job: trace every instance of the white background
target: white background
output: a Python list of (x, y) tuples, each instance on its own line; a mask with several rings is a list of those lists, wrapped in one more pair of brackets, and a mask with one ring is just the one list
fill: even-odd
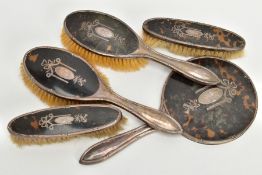
[[(256, 87), (259, 100), (261, 100), (262, 88), (262, 48), (261, 44), (262, 38), (262, 16), (260, 0), (253, 1), (227, 0), (213, 1), (209, 0), (185, 1), (172, 0), (168, 1), (138, 0), (76, 0), (72, 1), (66, 0), (46, 0), (42, 1), (30, 0), (18, 1), (10, 0), (6, 1), (0, 0), (0, 59), (1, 63), (0, 76), (1, 87), (0, 92), (0, 175), (22, 174), (33, 175), (53, 174), (74, 175), (86, 174), (95, 175), (151, 174), (179, 175), (188, 174), (216, 174), (261, 175), (262, 151), (262, 127), (261, 110), (258, 110), (257, 116), (253, 124), (243, 136), (236, 140), (227, 144), (212, 146), (203, 145), (192, 142), (181, 136), (175, 136), (159, 133), (155, 133), (143, 138), (112, 158), (102, 163), (90, 166), (84, 166), (77, 163), (83, 150), (100, 140), (96, 139), (83, 138), (64, 143), (41, 146), (28, 146), (20, 148), (11, 142), (6, 126), (10, 120), (20, 114), (46, 107), (25, 87), (19, 75), (19, 65), (26, 51), (36, 46), (46, 45), (62, 47), (59, 37), (64, 17), (72, 11), (88, 9), (97, 10), (109, 13), (121, 19), (127, 23), (137, 32), (141, 34), (141, 26), (144, 20), (153, 17), (171, 17), (192, 20), (211, 24), (232, 30), (246, 38), (246, 57), (231, 60), (244, 69), (252, 79)], [(115, 72), (108, 69), (101, 69), (109, 78), (113, 89), (121, 95), (154, 108), (159, 108), (161, 89), (170, 70), (152, 61), (147, 67), (138, 72), (128, 73)], [(125, 130), (138, 126), (143, 123), (128, 113), (124, 112), (130, 118)]]

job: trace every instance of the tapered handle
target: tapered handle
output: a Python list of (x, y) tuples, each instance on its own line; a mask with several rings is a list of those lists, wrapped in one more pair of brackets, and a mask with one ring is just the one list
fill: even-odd
[(109, 98), (103, 98), (107, 101), (113, 103), (122, 108), (128, 111), (136, 116), (145, 122), (151, 127), (157, 130), (164, 131), (162, 132), (175, 133), (182, 132), (182, 128), (178, 122), (173, 118), (169, 115), (165, 113), (160, 111), (129, 100), (122, 97), (116, 94), (112, 91), (111, 93), (106, 96)]
[(89, 164), (97, 163), (107, 159), (111, 157), (132, 143), (142, 137), (154, 131), (153, 129), (145, 125), (142, 126), (137, 128), (121, 134), (109, 138), (97, 143), (86, 150), (82, 155), (79, 162), (86, 165)]
[(151, 59), (169, 67), (175, 71), (176, 71), (182, 74), (186, 77), (201, 84), (208, 85), (215, 85), (221, 82), (220, 81), (220, 80), (215, 73), (204, 67), (193, 63), (181, 60), (176, 59), (159, 53), (150, 48), (144, 45), (144, 49), (145, 57), (151, 58)]

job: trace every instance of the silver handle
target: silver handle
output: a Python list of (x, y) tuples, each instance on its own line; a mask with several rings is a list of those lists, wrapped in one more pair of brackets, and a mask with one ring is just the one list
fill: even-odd
[(116, 94), (113, 91), (106, 95), (107, 98), (103, 98), (107, 101), (113, 103), (126, 110), (138, 117), (145, 122), (151, 127), (157, 130), (166, 132), (171, 133), (173, 133), (182, 132), (182, 128), (178, 122), (173, 118), (169, 115), (165, 113), (160, 111), (129, 100), (122, 97)]
[(176, 59), (162, 54), (155, 51), (147, 46), (143, 45), (140, 46), (142, 46), (140, 52), (142, 52), (145, 56), (145, 57), (153, 59), (153, 60), (169, 67), (178, 72), (182, 74), (186, 77), (201, 84), (208, 85), (215, 85), (221, 82), (220, 81), (220, 80), (215, 73), (204, 67), (193, 63), (181, 60)]
[(85, 151), (82, 155), (79, 162), (86, 165), (89, 164), (97, 163), (107, 159), (111, 157), (135, 141), (144, 136), (154, 131), (153, 129), (145, 125), (142, 126), (129, 131), (101, 141), (92, 146)]

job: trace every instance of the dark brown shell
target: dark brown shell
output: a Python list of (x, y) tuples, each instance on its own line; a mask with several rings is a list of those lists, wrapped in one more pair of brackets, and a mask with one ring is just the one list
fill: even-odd
[(173, 43), (180, 44), (187, 46), (195, 47), (200, 48), (212, 50), (227, 51), (236, 51), (243, 50), (245, 46), (245, 40), (240, 36), (235, 33), (225, 29), (218, 27), (201, 23), (196, 22), (177, 19), (165, 18), (154, 18), (146, 20), (143, 24), (143, 30), (148, 34), (159, 39)]
[[(91, 96), (97, 92), (99, 88), (100, 83), (95, 71), (82, 59), (75, 59), (75, 56), (71, 53), (61, 49), (52, 47), (38, 47), (29, 51), (25, 54), (24, 59), (23, 65), (30, 78), (39, 86), (43, 89), (53, 94), (64, 97), (65, 95), (67, 98), (76, 99)], [(60, 68), (58, 73), (56, 68)]]
[[(245, 72), (231, 62), (219, 59), (203, 57), (204, 58), (197, 58), (190, 61), (200, 65), (201, 65), (216, 73), (221, 80), (220, 84), (216, 86), (206, 86), (200, 85), (189, 80), (174, 72), (171, 73), (168, 78), (162, 94), (162, 105), (165, 111), (175, 118), (181, 125), (184, 131), (182, 135), (194, 141), (206, 144), (218, 144), (230, 141), (242, 135), (251, 124), (255, 117), (257, 109), (257, 98), (256, 91), (251, 81)], [(224, 91), (222, 95), (221, 92), (218, 88)], [(201, 98), (202, 103), (199, 102), (199, 98)], [(210, 98), (206, 97), (210, 94)], [(213, 97), (215, 99), (209, 99)]]
[(32, 112), (22, 115), (16, 118), (9, 122), (8, 127), (9, 132), (13, 135), (18, 135), (28, 137), (43, 137), (45, 138), (57, 136), (66, 136), (77, 135), (87, 133), (104, 129), (114, 125), (120, 120), (122, 116), (119, 110), (110, 106), (102, 105), (93, 105), (82, 105), (62, 107), (50, 108)]
[(87, 11), (77, 11), (70, 14), (65, 18), (64, 23), (64, 28), (66, 33), (72, 40), (80, 45), (84, 48), (92, 51), (96, 53), (108, 56), (119, 56), (123, 58), (127, 55), (137, 50), (139, 46), (139, 40), (134, 32), (129, 26), (119, 19), (113, 16), (101, 12), (95, 11), (85, 10)]

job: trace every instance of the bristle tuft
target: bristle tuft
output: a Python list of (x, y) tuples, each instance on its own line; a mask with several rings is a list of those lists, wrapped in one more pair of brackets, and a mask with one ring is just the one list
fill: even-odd
[(42, 145), (55, 143), (59, 143), (71, 140), (76, 138), (83, 137), (96, 138), (109, 137), (115, 135), (120, 132), (123, 128), (127, 121), (127, 119), (126, 117), (122, 117), (120, 121), (116, 124), (108, 128), (100, 130), (101, 131), (95, 131), (88, 133), (79, 135), (71, 136), (67, 136), (67, 135), (59, 137), (53, 137), (49, 138), (45, 137), (38, 137), (38, 138), (30, 136), (27, 137), (25, 136), (11, 135), (11, 139), (15, 144), (19, 146), (32, 145)]
[(205, 56), (211, 56), (216, 57), (229, 59), (232, 58), (236, 58), (244, 56), (244, 52), (243, 50), (239, 51), (216, 51), (212, 50), (204, 49), (193, 47), (187, 46), (180, 44), (173, 43), (155, 38), (144, 32), (143, 33), (143, 39), (146, 44), (152, 47), (156, 47), (165, 48), (174, 53), (178, 55), (187, 56), (192, 56), (196, 57)]
[(61, 40), (63, 45), (70, 51), (82, 57), (87, 60), (90, 64), (97, 65), (108, 68), (110, 68), (117, 71), (125, 71), (127, 72), (132, 71), (136, 71), (143, 67), (147, 65), (148, 61), (146, 59), (142, 58), (122, 58), (110, 57), (102, 55), (97, 54), (93, 52), (89, 51), (78, 44), (71, 39), (66, 33), (63, 28), (61, 35)]
[(51, 94), (45, 91), (40, 88), (34, 83), (33, 82), (26, 73), (26, 72), (24, 69), (23, 64), (21, 64), (20, 67), (20, 72), (24, 83), (27, 87), (33, 93), (43, 102), (50, 106), (55, 106), (68, 105), (72, 105), (76, 104), (85, 103), (83, 102), (77, 101), (65, 99)]
[(97, 75), (103, 82), (104, 85), (110, 89), (111, 89), (110, 83), (108, 77), (97, 69), (93, 67), (94, 68)]

